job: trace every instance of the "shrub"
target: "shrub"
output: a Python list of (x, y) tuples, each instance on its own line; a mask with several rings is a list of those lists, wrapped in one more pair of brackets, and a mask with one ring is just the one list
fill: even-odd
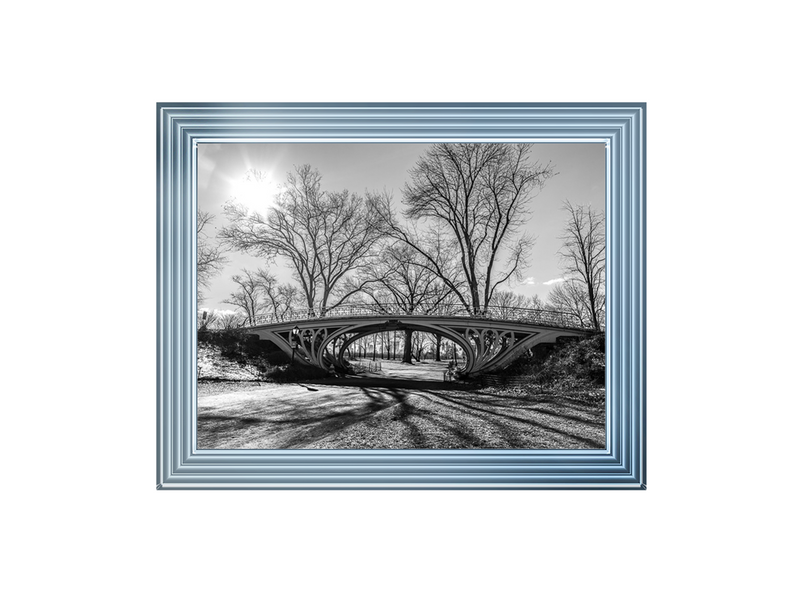
[(577, 389), (605, 386), (605, 333), (601, 333), (580, 339), (574, 338), (568, 341), (548, 346), (541, 346), (534, 349), (531, 354), (522, 356), (503, 372), (509, 375), (515, 374), (530, 376), (534, 383), (562, 389)]
[(257, 335), (253, 335), (236, 329), (229, 329), (213, 330), (203, 329), (198, 331), (198, 342), (219, 348), (222, 357), (233, 361), (242, 366), (248, 366), (264, 376), (274, 367), (288, 363), (290, 359), (276, 345), (269, 341), (260, 339)]

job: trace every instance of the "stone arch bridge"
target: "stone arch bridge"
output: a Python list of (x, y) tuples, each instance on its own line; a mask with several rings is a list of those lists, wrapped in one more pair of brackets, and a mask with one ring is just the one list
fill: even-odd
[(466, 376), (474, 375), (504, 367), (522, 353), (540, 343), (553, 343), (563, 337), (577, 337), (591, 333), (570, 315), (552, 311), (503, 307), (490, 307), (483, 314), (471, 314), (462, 306), (443, 306), (424, 313), (403, 313), (393, 308), (384, 308), (373, 305), (344, 305), (321, 313), (292, 311), (255, 317), (253, 325), (242, 327), (245, 331), (271, 341), (297, 361), (326, 369), (344, 370), (347, 364), (343, 356), (351, 344), (361, 337), (386, 331), (410, 330), (431, 333), (452, 341), (463, 350), (466, 362), (458, 371)]

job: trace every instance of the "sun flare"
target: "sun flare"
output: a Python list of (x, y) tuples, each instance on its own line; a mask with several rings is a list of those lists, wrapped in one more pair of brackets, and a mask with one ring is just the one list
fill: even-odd
[(280, 187), (272, 180), (270, 172), (257, 169), (250, 169), (241, 178), (231, 181), (231, 195), (238, 204), (244, 205), (252, 211), (264, 212), (267, 208), (273, 204), (275, 196), (280, 191)]

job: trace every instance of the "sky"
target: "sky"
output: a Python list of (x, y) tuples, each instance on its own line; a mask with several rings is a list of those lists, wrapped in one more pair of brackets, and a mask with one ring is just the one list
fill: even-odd
[[(402, 191), (410, 170), (429, 144), (411, 143), (238, 143), (198, 144), (197, 190), (198, 210), (213, 213), (214, 219), (204, 232), (211, 237), (227, 222), (222, 206), (231, 198), (255, 211), (265, 214), (294, 166), (308, 163), (320, 171), (322, 189), (330, 191), (348, 190), (360, 194), (370, 191), (390, 191), (399, 216), (402, 208)], [(540, 143), (533, 145), (530, 157), (533, 162), (552, 165), (556, 173), (531, 200), (532, 215), (522, 232), (535, 235), (536, 241), (521, 282), (511, 282), (506, 288), (528, 296), (535, 294), (546, 301), (551, 287), (561, 282), (563, 271), (558, 254), (566, 215), (562, 208), (564, 201), (577, 205), (589, 205), (602, 212), (605, 206), (605, 145), (601, 143)], [(265, 260), (235, 252), (225, 252), (229, 262), (203, 293), (205, 309), (232, 310), (233, 306), (222, 302), (236, 289), (231, 278), (245, 268), (255, 270), (265, 266)], [(282, 282), (294, 282), (291, 271), (280, 257), (267, 268)], [(252, 169), (261, 171), (261, 181), (246, 177)]]

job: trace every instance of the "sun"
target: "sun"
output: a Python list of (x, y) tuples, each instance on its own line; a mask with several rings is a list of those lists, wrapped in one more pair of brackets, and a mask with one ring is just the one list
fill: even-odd
[(272, 179), (269, 171), (251, 168), (242, 177), (231, 182), (231, 195), (236, 203), (244, 205), (251, 211), (263, 212), (273, 204), (275, 196), (280, 190), (278, 185)]

